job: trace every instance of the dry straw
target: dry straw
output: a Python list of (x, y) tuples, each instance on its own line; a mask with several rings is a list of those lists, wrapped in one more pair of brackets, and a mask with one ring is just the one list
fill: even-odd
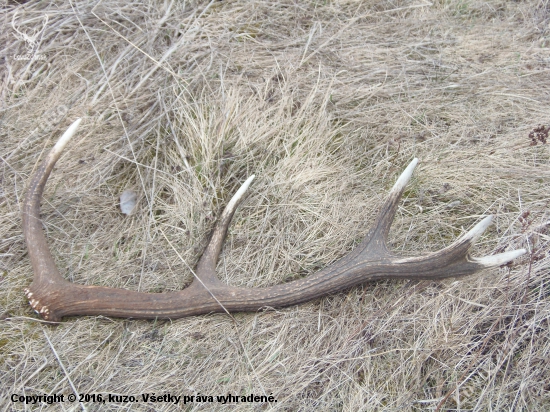
[[(106, 2), (3, 2), (0, 20), (0, 120), (0, 410), (24, 410), (26, 405), (10, 401), (11, 394), (110, 394), (139, 396), (139, 401), (62, 403), (63, 410), (279, 410), (283, 411), (550, 410), (549, 145), (537, 137), (549, 127), (550, 7), (548, 0), (502, 1), (461, 0), (329, 1)], [(70, 318), (55, 327), (42, 322), (31, 309), (22, 292), (33, 277), (21, 231), (21, 206), (28, 178), (61, 133), (78, 117), (83, 118), (80, 132), (57, 166), (46, 190), (42, 210), (49, 245), (63, 275), (73, 282), (154, 292), (179, 290), (192, 280), (192, 268), (221, 209), (248, 175), (257, 175), (248, 198), (236, 214), (217, 271), (228, 284), (253, 287), (271, 285), (302, 277), (346, 254), (362, 238), (382, 200), (399, 173), (414, 156), (420, 159), (419, 169), (404, 196), (390, 236), (392, 247), (404, 255), (443, 248), (484, 215), (495, 214), (494, 223), (475, 247), (477, 257), (525, 247), (529, 253), (510, 266), (455, 281), (433, 282), (388, 281), (373, 283), (290, 309), (229, 316), (221, 314), (155, 322), (93, 317)], [(160, 403), (142, 402), (141, 394), (275, 396), (277, 403)], [(118, 210), (119, 195), (128, 188), (138, 193), (138, 205), (130, 217)]]

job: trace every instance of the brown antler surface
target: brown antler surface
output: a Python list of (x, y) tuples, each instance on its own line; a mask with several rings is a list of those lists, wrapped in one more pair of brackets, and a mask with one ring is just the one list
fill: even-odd
[(362, 242), (349, 254), (318, 272), (292, 282), (264, 288), (244, 288), (225, 285), (216, 277), (215, 268), (232, 217), (254, 176), (249, 177), (227, 205), (215, 227), (210, 241), (198, 263), (192, 284), (182, 291), (165, 293), (144, 293), (115, 288), (79, 285), (67, 281), (61, 276), (50, 253), (39, 216), (41, 197), (48, 178), (63, 149), (75, 132), (80, 122), (79, 118), (69, 128), (55, 145), (32, 178), (23, 209), (23, 229), (34, 274), (34, 280), (25, 291), (31, 305), (45, 320), (58, 321), (64, 316), (77, 315), (101, 315), (117, 317), (148, 318), (174, 318), (218, 312), (255, 311), (265, 307), (283, 307), (298, 304), (369, 281), (392, 278), (401, 279), (438, 279), (468, 275), (482, 269), (504, 264), (525, 253), (524, 248), (481, 258), (469, 257), (469, 249), (491, 222), (492, 216), (485, 217), (467, 233), (448, 247), (425, 256), (417, 257), (400, 257), (390, 252), (386, 245), (388, 233), (404, 189), (417, 163), (417, 158), (412, 161), (395, 183), (380, 211), (372, 228)]

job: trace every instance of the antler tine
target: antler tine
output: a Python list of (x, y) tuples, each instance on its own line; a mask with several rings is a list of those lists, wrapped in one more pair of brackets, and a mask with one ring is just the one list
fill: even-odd
[[(489, 215), (476, 224), (472, 229), (449, 246), (426, 256), (421, 257), (401, 258), (392, 262), (397, 266), (403, 265), (408, 267), (409, 272), (415, 266), (420, 266), (422, 269), (422, 274), (417, 277), (420, 279), (440, 279), (468, 275), (480, 270), (502, 265), (526, 253), (526, 249), (521, 249), (507, 252), (495, 255), (478, 258), (470, 257), (469, 252), (472, 246), (487, 228), (491, 223), (493, 216)], [(408, 277), (406, 276), (394, 276), (397, 277)]]
[(390, 191), (384, 204), (381, 208), (377, 218), (377, 224), (374, 229), (374, 236), (378, 236), (386, 242), (391, 225), (392, 224), (402, 195), (407, 184), (411, 178), (414, 171), (418, 163), (418, 159), (414, 158), (400, 176)]
[(40, 202), (45, 185), (50, 174), (55, 164), (59, 158), (65, 146), (75, 133), (81, 121), (80, 117), (71, 124), (71, 125), (54, 146), (42, 164), (35, 173), (31, 181), (24, 204), (23, 211), (23, 231), (26, 241), (30, 258), (35, 275), (35, 281), (43, 282), (47, 280), (44, 277), (47, 273), (49, 282), (56, 281), (64, 281), (59, 273), (47, 245), (45, 237), (42, 230), (42, 224), (39, 217), (40, 211)]
[(165, 293), (144, 293), (115, 288), (77, 285), (63, 279), (48, 248), (39, 217), (41, 197), (49, 175), (65, 146), (74, 134), (80, 122), (79, 118), (69, 128), (52, 149), (33, 177), (23, 206), (23, 229), (34, 273), (34, 280), (25, 292), (33, 308), (46, 320), (59, 321), (63, 316), (76, 315), (99, 315), (142, 318), (172, 318), (218, 312), (253, 311), (267, 306), (282, 307), (297, 304), (372, 280), (389, 278), (434, 279), (471, 274), (480, 269), (504, 264), (527, 252), (522, 249), (479, 258), (470, 258), (468, 252), (473, 243), (483, 232), (491, 222), (491, 216), (487, 217), (450, 246), (427, 256), (403, 258), (390, 253), (386, 247), (387, 236), (405, 186), (419, 160), (414, 159), (396, 182), (365, 240), (349, 254), (338, 261), (307, 277), (286, 284), (254, 289), (226, 286), (216, 277), (215, 268), (231, 219), (255, 176), (248, 178), (227, 205), (214, 229), (210, 240), (197, 266), (196, 277), (190, 286), (182, 291)]
[(229, 202), (220, 217), (211, 235), (211, 238), (197, 265), (196, 275), (202, 282), (203, 286), (207, 286), (221, 285), (222, 283), (218, 278), (215, 271), (219, 255), (222, 249), (229, 225), (237, 208), (244, 199), (244, 195), (255, 177), (255, 175), (251, 175), (242, 185)]
[(400, 176), (388, 194), (386, 199), (380, 210), (370, 231), (359, 247), (357, 251), (365, 255), (373, 256), (392, 256), (387, 247), (387, 240), (390, 228), (392, 224), (402, 195), (407, 184), (411, 178), (414, 170), (418, 163), (418, 159), (414, 158)]

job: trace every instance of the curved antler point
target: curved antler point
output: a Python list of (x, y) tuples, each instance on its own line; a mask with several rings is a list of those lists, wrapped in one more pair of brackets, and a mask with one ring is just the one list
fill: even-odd
[(418, 158), (414, 158), (400, 176), (396, 182), (391, 190), (390, 195), (396, 192), (399, 192), (403, 190), (403, 189), (410, 179), (414, 170), (418, 163)]
[(481, 258), (471, 258), (471, 261), (479, 264), (487, 268), (498, 266), (505, 264), (509, 262), (526, 253), (527, 253), (526, 249), (520, 249), (501, 253), (496, 255), (480, 257)]
[(223, 215), (232, 213), (237, 207), (241, 201), (243, 196), (247, 190), (254, 179), (256, 175), (251, 175), (241, 186), (231, 199), (227, 205), (225, 209)]
[(473, 244), (483, 233), (491, 223), (493, 218), (493, 215), (489, 215), (483, 219), (474, 226), (467, 234), (463, 236), (461, 240), (469, 239)]
[(55, 156), (60, 154), (66, 145), (74, 135), (80, 124), (82, 119), (80, 117), (74, 121), (60, 138), (52, 149), (51, 154)]

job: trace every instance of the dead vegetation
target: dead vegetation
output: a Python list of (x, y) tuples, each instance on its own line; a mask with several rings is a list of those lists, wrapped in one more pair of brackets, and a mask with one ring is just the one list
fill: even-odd
[[(8, 396), (62, 393), (140, 395), (144, 393), (183, 395), (273, 395), (278, 402), (223, 405), (219, 403), (155, 404), (149, 402), (63, 403), (60, 410), (394, 410), (546, 410), (550, 408), (550, 325), (549, 186), (550, 3), (546, 0), (503, 1), (459, 0), (370, 0), (362, 2), (223, 1), (201, 2), (11, 2), (2, 6), (0, 97), (0, 376), (1, 410), (25, 410), (24, 404), (11, 402)], [(233, 285), (266, 286), (302, 277), (340, 257), (362, 238), (383, 198), (404, 166), (416, 155), (421, 161), (393, 225), (391, 243), (402, 254), (440, 249), (466, 230), (481, 216), (492, 213), (496, 220), (472, 252), (479, 256), (525, 247), (530, 253), (510, 266), (445, 283), (380, 281), (293, 308), (233, 316), (213, 315), (158, 322), (91, 317), (69, 318), (56, 327), (45, 324), (33, 313), (22, 292), (33, 277), (21, 231), (20, 210), (29, 176), (60, 134), (76, 117), (83, 117), (82, 128), (59, 162), (45, 192), (42, 210), (50, 247), (64, 275), (73, 282), (156, 292), (181, 289), (192, 280), (191, 270), (222, 207), (247, 176), (257, 174), (248, 198), (235, 216), (218, 269), (220, 279)], [(138, 208), (130, 217), (118, 212), (118, 196), (127, 188), (140, 193)]]

